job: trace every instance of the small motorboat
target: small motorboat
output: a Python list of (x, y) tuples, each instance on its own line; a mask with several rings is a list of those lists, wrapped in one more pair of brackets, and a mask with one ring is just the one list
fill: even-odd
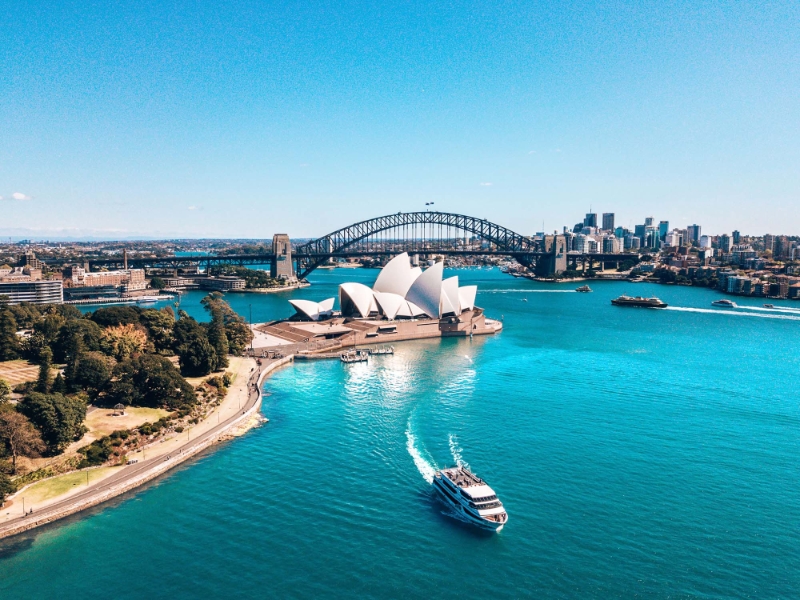
[(763, 306), (764, 308), (773, 309), (775, 308), (773, 304), (764, 304)]
[(579, 292), (585, 293), (589, 292), (592, 292), (592, 290), (588, 285), (584, 285), (579, 287), (574, 291)]

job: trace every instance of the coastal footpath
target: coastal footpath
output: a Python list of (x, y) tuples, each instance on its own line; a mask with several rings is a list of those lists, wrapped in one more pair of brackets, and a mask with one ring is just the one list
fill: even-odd
[(186, 441), (174, 439), (164, 444), (155, 444), (143, 452), (141, 460), (116, 468), (113, 474), (67, 497), (55, 498), (53, 502), (42, 507), (34, 507), (33, 513), (23, 514), (23, 506), (17, 504), (16, 499), (24, 496), (24, 489), (15, 494), (13, 503), (0, 520), (0, 539), (14, 535), (47, 524), (105, 502), (137, 487), (161, 475), (216, 443), (240, 434), (250, 428), (257, 420), (257, 413), (261, 404), (261, 386), (270, 373), (293, 360), (292, 355), (276, 359), (262, 359), (260, 366), (254, 359), (246, 359), (241, 361), (233, 387), (216, 412), (218, 423), (213, 425), (213, 414), (195, 429), (195, 438), (191, 440), (191, 432), (187, 432)]

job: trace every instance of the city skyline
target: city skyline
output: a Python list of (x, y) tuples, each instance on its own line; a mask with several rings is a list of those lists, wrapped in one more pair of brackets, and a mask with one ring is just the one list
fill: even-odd
[(616, 212), (617, 224), (629, 227), (651, 214), (674, 223), (702, 223), (712, 233), (746, 228), (751, 235), (780, 232), (800, 192), (797, 100), (800, 7), (789, 3), (760, 7), (731, 3), (702, 8), (686, 3), (644, 9), (637, 5), (495, 7), (490, 5), (443, 8), (423, 4), (389, 7), (242, 4), (236, 13), (207, 3), (187, 13), (159, 3), (142, 10), (131, 7), (9, 7), (2, 65), (9, 85), (0, 101), (5, 120), (0, 176), (4, 230), (75, 230), (161, 237), (266, 237), (285, 230), (297, 236), (323, 235), (338, 226), (389, 212), (418, 210), (433, 200), (439, 210), (489, 217), (523, 232), (560, 230), (566, 216), (594, 210)]

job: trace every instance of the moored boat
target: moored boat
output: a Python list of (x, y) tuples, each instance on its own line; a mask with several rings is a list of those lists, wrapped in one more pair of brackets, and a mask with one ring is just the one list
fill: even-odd
[(340, 355), (340, 359), (342, 362), (349, 363), (364, 362), (368, 361), (369, 353), (364, 351), (357, 350), (345, 352)]
[(383, 346), (381, 347), (370, 348), (368, 351), (370, 355), (389, 355), (394, 354), (394, 346)]
[(498, 532), (504, 527), (508, 520), (508, 515), (493, 489), (488, 486), (483, 480), (475, 475), (464, 466), (455, 467), (438, 471), (434, 474), (433, 485), (447, 503), (461, 517), (467, 521), (482, 528)]
[(634, 297), (623, 295), (615, 299), (611, 300), (612, 305), (619, 306), (655, 308), (666, 308), (668, 305), (656, 297), (645, 298), (640, 296)]

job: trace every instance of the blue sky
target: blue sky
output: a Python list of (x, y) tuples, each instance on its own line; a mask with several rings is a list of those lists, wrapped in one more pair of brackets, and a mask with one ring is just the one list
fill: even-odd
[(13, 228), (135, 234), (266, 238), (279, 230), (295, 237), (319, 235), (361, 219), (420, 208), (432, 200), (438, 209), (489, 218), (525, 234), (575, 224), (589, 208), (617, 213), (617, 223), (631, 226), (650, 216), (680, 225), (699, 222), (706, 232), (800, 233), (800, 3), (684, 2), (507, 3), (159, 2), (4, 2), (0, 7), (3, 34), (0, 49), (0, 234)]

